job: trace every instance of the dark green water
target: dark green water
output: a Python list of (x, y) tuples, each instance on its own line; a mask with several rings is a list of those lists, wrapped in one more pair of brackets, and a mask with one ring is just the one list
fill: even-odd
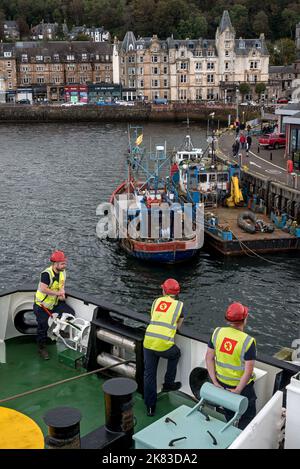
[[(299, 337), (299, 283), (300, 269), (299, 256), (291, 255), (267, 256), (275, 265), (259, 259), (248, 258), (224, 260), (203, 251), (197, 258), (188, 264), (165, 267), (155, 267), (129, 258), (112, 242), (98, 240), (95, 232), (98, 219), (96, 209), (99, 203), (107, 201), (113, 191), (126, 176), (125, 157), (127, 146), (127, 124), (78, 124), (0, 125), (1, 146), (0, 151), (0, 284), (2, 289), (27, 282), (37, 282), (40, 271), (47, 265), (50, 252), (54, 249), (64, 249), (69, 259), (67, 286), (86, 293), (101, 295), (106, 300), (143, 312), (149, 309), (154, 297), (160, 294), (160, 285), (165, 278), (170, 276), (178, 279), (182, 286), (182, 295), (188, 315), (185, 323), (201, 333), (209, 333), (217, 326), (223, 324), (224, 312), (228, 303), (235, 300), (243, 302), (250, 307), (249, 332), (257, 338), (259, 352), (273, 353), (283, 346), (290, 346), (293, 340)], [(145, 142), (149, 147), (149, 139), (162, 141), (166, 140), (169, 149), (181, 144), (186, 132), (185, 124), (145, 124), (144, 129)], [(195, 146), (206, 147), (205, 129), (192, 125), (191, 134)]]

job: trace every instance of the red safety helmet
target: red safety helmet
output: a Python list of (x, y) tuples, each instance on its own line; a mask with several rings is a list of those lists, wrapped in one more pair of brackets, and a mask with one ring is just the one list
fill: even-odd
[(174, 279), (170, 278), (166, 280), (165, 280), (163, 284), (161, 286), (166, 294), (176, 295), (180, 293), (180, 284)]
[(248, 317), (248, 307), (245, 306), (238, 302), (234, 302), (228, 306), (225, 316), (225, 319), (230, 322), (241, 322)]
[(67, 260), (63, 251), (56, 251), (52, 253), (50, 259), (51, 262), (65, 262)]

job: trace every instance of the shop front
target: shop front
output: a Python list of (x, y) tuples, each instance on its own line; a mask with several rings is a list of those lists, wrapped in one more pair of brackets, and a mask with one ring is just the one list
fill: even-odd
[(294, 168), (296, 171), (300, 171), (300, 112), (291, 116), (287, 116), (282, 119), (285, 125), (287, 141), (286, 153), (288, 157), (292, 159), (294, 164)]
[(64, 86), (48, 86), (47, 94), (49, 102), (64, 102), (64, 95), (65, 93)]
[(121, 85), (117, 85), (104, 83), (97, 84), (92, 84), (88, 85), (88, 99), (89, 103), (109, 103), (113, 102), (117, 99), (121, 99)]
[(65, 102), (68, 102), (76, 104), (77, 103), (87, 103), (88, 101), (88, 86), (86, 85), (68, 85), (64, 87), (64, 97)]
[(42, 103), (46, 101), (47, 99), (47, 86), (45, 85), (37, 85), (32, 87), (32, 95), (33, 103)]
[(27, 87), (19, 87), (21, 88), (17, 88), (16, 95), (16, 102), (20, 102), (21, 101), (26, 100), (30, 102), (31, 105), (33, 101), (33, 91), (31, 87), (25, 88)]
[(6, 102), (9, 103), (14, 103), (16, 100), (16, 91), (14, 90), (10, 90), (6, 91)]

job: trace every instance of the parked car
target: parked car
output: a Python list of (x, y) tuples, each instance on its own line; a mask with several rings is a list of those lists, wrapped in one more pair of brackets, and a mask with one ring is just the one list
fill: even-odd
[(134, 106), (134, 102), (133, 101), (119, 100), (115, 100), (115, 102), (114, 103), (118, 105), (127, 106)]
[(80, 106), (88, 104), (84, 102), (64, 102), (66, 103), (62, 103), (61, 106), (67, 107), (74, 106)]
[(155, 98), (153, 101), (154, 104), (168, 104), (168, 100), (165, 98)]
[(256, 106), (257, 104), (256, 102), (252, 101), (246, 101), (241, 103), (240, 102), (240, 106)]
[(278, 98), (277, 101), (278, 104), (286, 104), (288, 103), (288, 99), (286, 98), (281, 97), (283, 98)]
[(271, 148), (278, 149), (281, 145), (281, 147), (285, 147), (286, 143), (286, 138), (285, 134), (281, 133), (280, 134), (276, 134), (272, 133), (274, 134), (266, 134), (260, 137), (258, 141), (259, 145), (266, 148)]
[(31, 104), (30, 100), (28, 99), (22, 99), (20, 100), (19, 100), (15, 103), (20, 104)]

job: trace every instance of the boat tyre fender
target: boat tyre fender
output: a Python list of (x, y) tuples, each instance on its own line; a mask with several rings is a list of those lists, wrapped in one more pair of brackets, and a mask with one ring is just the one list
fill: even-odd
[(253, 234), (256, 232), (256, 227), (255, 229), (256, 221), (256, 217), (254, 213), (250, 211), (244, 211), (238, 216), (237, 223), (239, 227), (248, 233)]
[(191, 372), (189, 378), (189, 383), (191, 390), (193, 394), (196, 398), (198, 400), (200, 400), (200, 390), (202, 386), (204, 383), (209, 381), (209, 377), (207, 369), (202, 367), (195, 367)]
[(128, 239), (125, 239), (123, 242), (125, 247), (128, 251), (132, 252), (134, 251), (134, 247), (133, 242)]

